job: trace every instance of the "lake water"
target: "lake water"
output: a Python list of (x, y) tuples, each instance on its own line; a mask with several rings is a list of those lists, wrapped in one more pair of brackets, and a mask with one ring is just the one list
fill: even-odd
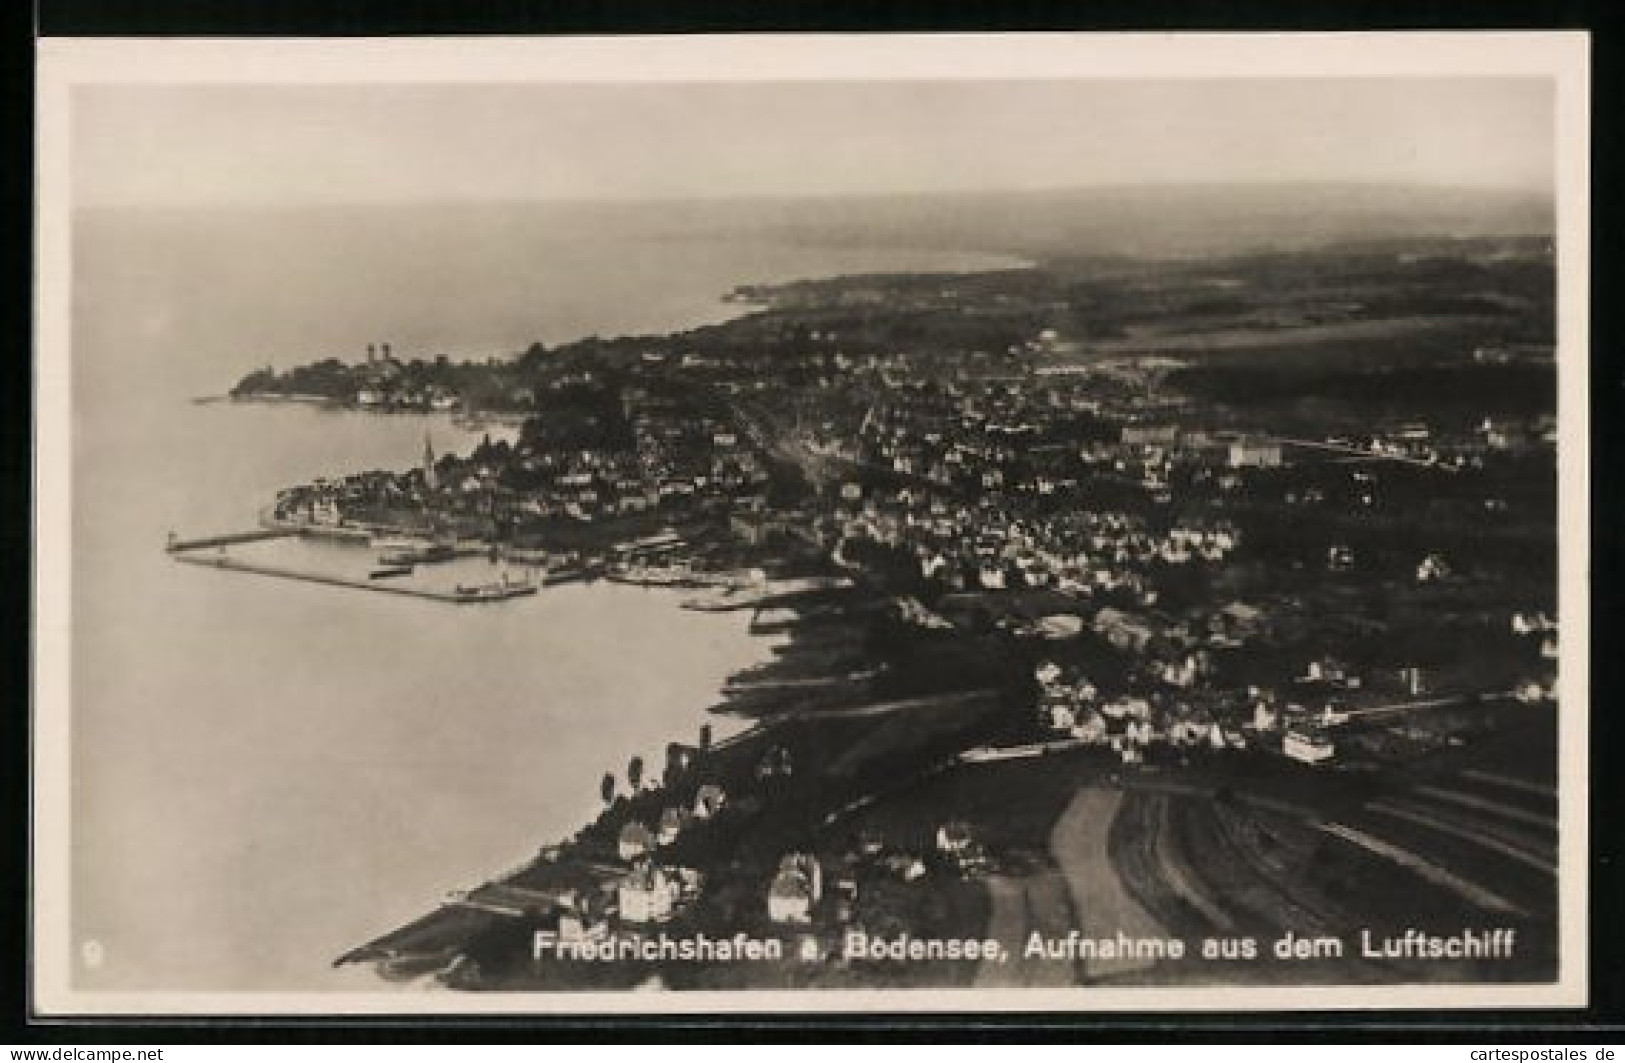
[(726, 675), (767, 657), (771, 643), (747, 635), (745, 615), (683, 612), (678, 594), (610, 585), (547, 587), (533, 599), (462, 607), (175, 564), (162, 551), (165, 536), (247, 528), (278, 487), (319, 475), (414, 464), (428, 429), (442, 451), (471, 442), (444, 418), (350, 414), (293, 405), (192, 404), (191, 397), (222, 393), (249, 368), (329, 356), (356, 359), (367, 342), (391, 341), (399, 355), (492, 355), (583, 336), (665, 331), (723, 319), (736, 311), (717, 300), (736, 284), (865, 271), (976, 268), (1010, 264), (989, 256), (772, 244), (735, 233), (727, 239), (649, 232), (650, 215), (574, 217), (558, 209), (98, 213), (79, 218), (74, 236), (73, 393), (72, 926), (76, 947), (95, 940), (102, 962), (75, 970), (78, 987), (162, 990), (386, 988), (365, 970), (330, 971), (337, 954), (426, 910), (444, 891), (481, 881), (580, 826), (597, 808), (599, 778), (637, 754), (658, 765), (668, 740), (692, 740)]

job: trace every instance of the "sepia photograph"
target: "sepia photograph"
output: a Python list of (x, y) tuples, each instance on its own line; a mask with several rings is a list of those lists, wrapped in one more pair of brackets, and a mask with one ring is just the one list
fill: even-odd
[(31, 999), (41, 1015), (1214, 1010), (1582, 1006), (1586, 1001), (1588, 74), (1584, 33), (803, 36), (437, 40), (42, 40), (39, 46)]

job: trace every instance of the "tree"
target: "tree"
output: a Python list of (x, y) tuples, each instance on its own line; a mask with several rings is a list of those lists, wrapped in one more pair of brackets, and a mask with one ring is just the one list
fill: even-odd
[(679, 743), (671, 742), (666, 746), (666, 762), (663, 774), (664, 785), (669, 788), (674, 787), (680, 778), (685, 766), (686, 757), (683, 748)]
[(602, 778), (600, 791), (603, 802), (607, 805), (612, 803), (615, 795), (616, 785), (616, 779), (613, 773), (607, 771)]
[(520, 368), (528, 372), (538, 369), (546, 359), (549, 352), (543, 344), (536, 342), (530, 345), (521, 355), (519, 361)]
[(642, 757), (634, 755), (629, 762), (627, 770), (628, 787), (635, 792), (640, 789), (643, 777), (644, 765)]
[(703, 752), (707, 751), (711, 748), (713, 734), (712, 727), (709, 723), (701, 724), (699, 732), (699, 749)]

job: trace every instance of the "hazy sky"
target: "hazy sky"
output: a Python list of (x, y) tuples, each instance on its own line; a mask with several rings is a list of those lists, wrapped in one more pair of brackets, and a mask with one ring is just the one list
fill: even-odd
[(83, 204), (303, 203), (436, 200), (621, 199), (1046, 188), (1145, 183), (1344, 181), (1550, 189), (1554, 156), (1553, 89), (1544, 80), (1369, 80), (782, 83), (627, 85), (82, 87), (73, 94), (73, 166), (76, 201)]

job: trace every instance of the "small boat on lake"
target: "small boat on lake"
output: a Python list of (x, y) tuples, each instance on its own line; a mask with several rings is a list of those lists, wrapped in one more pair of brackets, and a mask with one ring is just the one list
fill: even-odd
[(505, 574), (500, 580), (482, 584), (468, 584), (458, 583), (455, 588), (455, 595), (459, 601), (498, 601), (536, 593), (537, 587), (535, 583), (527, 579), (514, 579)]
[(370, 543), (372, 547), (381, 551), (395, 551), (419, 549), (431, 544), (432, 540), (423, 536), (404, 534), (375, 533), (371, 536)]
[(457, 549), (449, 544), (438, 543), (430, 545), (407, 549), (385, 551), (380, 554), (379, 560), (382, 565), (394, 566), (437, 563), (452, 560), (457, 556)]
[(542, 583), (547, 586), (554, 586), (577, 582), (585, 582), (587, 575), (585, 569), (580, 566), (560, 566), (549, 571), (544, 577)]

